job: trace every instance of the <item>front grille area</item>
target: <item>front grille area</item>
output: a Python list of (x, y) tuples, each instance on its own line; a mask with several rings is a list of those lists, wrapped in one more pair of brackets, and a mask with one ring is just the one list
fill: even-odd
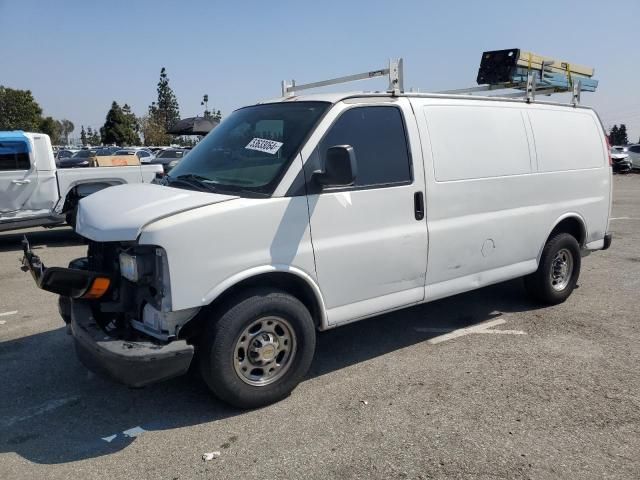
[(97, 242), (89, 240), (88, 245), (88, 264), (89, 270), (104, 273), (118, 273), (119, 268), (118, 259), (120, 244), (119, 242)]

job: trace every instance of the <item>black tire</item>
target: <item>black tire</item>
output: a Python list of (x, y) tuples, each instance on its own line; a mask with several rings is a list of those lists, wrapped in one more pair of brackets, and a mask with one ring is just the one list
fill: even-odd
[[(282, 291), (261, 288), (251, 290), (230, 300), (213, 314), (205, 328), (203, 340), (199, 344), (199, 360), (202, 377), (213, 393), (220, 399), (233, 406), (241, 408), (256, 408), (276, 402), (288, 396), (303, 378), (311, 365), (315, 350), (316, 339), (314, 322), (307, 308), (296, 298)], [(277, 317), (287, 322), (293, 331), (295, 340), (291, 342), (295, 348), (281, 377), (269, 384), (257, 386), (248, 384), (235, 369), (238, 353), (236, 349), (242, 333), (261, 318)]]
[[(545, 304), (554, 305), (564, 302), (570, 296), (576, 285), (580, 273), (581, 261), (580, 247), (575, 237), (567, 233), (559, 233), (548, 240), (543, 250), (537, 271), (525, 277), (525, 285), (528, 292), (534, 299)], [(567, 252), (571, 255), (572, 269), (566, 285), (563, 285), (561, 281), (557, 286), (563, 288), (554, 288), (554, 280), (552, 277), (552, 270), (554, 267), (554, 260), (560, 251)]]
[(77, 205), (74, 205), (72, 209), (68, 210), (65, 215), (65, 219), (67, 224), (73, 228), (75, 230), (76, 225), (77, 213)]

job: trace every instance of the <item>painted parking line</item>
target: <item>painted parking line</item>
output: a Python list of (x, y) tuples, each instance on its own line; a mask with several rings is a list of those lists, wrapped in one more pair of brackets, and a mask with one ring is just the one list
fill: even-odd
[(628, 217), (613, 217), (609, 219), (612, 220), (640, 220), (640, 218)]
[(72, 396), (48, 401), (40, 405), (26, 409), (26, 411), (21, 415), (7, 418), (1, 421), (0, 424), (5, 427), (10, 427), (15, 424), (47, 413), (62, 407), (72, 402), (79, 400), (78, 396)]
[(0, 313), (0, 317), (8, 316), (17, 314), (19, 312), (17, 311), (10, 311), (6, 312)]
[(501, 319), (496, 319), (478, 325), (457, 329), (436, 328), (428, 327), (419, 327), (414, 330), (419, 332), (430, 333), (441, 333), (443, 334), (427, 341), (431, 344), (436, 344), (471, 334), (498, 334), (525, 335), (526, 332), (519, 330), (489, 330), (490, 328), (505, 324), (507, 320)]

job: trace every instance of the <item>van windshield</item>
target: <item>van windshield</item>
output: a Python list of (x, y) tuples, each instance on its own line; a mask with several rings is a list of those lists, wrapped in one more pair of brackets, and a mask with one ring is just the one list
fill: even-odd
[(205, 190), (235, 193), (246, 192), (260, 194), (271, 194), (304, 140), (330, 104), (325, 102), (292, 102), (257, 105), (237, 110), (222, 122), (210, 133), (174, 168), (166, 179), (167, 183), (173, 186), (191, 186)]

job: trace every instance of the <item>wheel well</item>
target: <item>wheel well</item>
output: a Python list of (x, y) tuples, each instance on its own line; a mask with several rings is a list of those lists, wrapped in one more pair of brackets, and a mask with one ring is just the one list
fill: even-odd
[(547, 241), (555, 235), (559, 233), (567, 233), (572, 235), (577, 240), (579, 245), (583, 246), (586, 239), (586, 233), (584, 225), (582, 221), (576, 217), (567, 217), (558, 223), (554, 228), (548, 237)]
[(196, 319), (187, 323), (180, 336), (188, 337), (194, 335), (202, 326), (203, 322), (207, 321), (208, 314), (214, 312), (234, 296), (247, 289), (258, 287), (264, 287), (277, 289), (285, 292), (295, 297), (302, 302), (309, 311), (317, 327), (321, 326), (321, 307), (314, 292), (305, 280), (294, 274), (283, 272), (269, 272), (254, 276), (239, 282), (228, 289), (210, 304), (202, 310), (203, 315), (199, 315)]
[[(91, 182), (77, 184), (70, 189), (69, 190), (66, 195), (62, 211), (63, 213), (73, 209), (77, 206), (79, 200), (108, 187), (117, 185), (120, 183), (98, 182), (97, 183)], [(83, 192), (82, 190), (88, 190)]]

